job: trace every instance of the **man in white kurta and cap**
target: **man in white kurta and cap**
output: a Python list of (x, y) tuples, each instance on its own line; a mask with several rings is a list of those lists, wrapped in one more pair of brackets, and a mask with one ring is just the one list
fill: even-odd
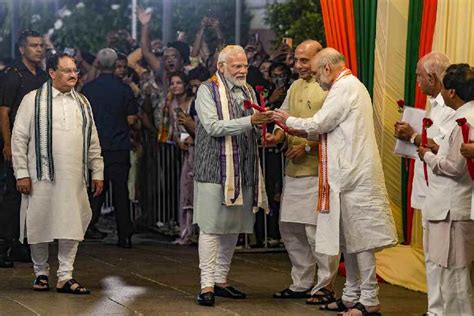
[(29, 93), (22, 100), (15, 122), (12, 137), (12, 147), (13, 165), (17, 182), (17, 188), (22, 194), (20, 232), (22, 241), (26, 231), (26, 236), (31, 248), (31, 254), (36, 278), (32, 289), (38, 291), (49, 291), (49, 276), (48, 251), (49, 243), (58, 239), (58, 266), (56, 291), (61, 293), (80, 294), (90, 294), (89, 290), (79, 284), (73, 277), (73, 267), (79, 243), (83, 238), (91, 218), (91, 210), (88, 199), (86, 186), (89, 181), (89, 168), (92, 172), (92, 189), (97, 196), (103, 189), (103, 163), (99, 141), (90, 106), (86, 98), (74, 90), (77, 79), (78, 72), (74, 59), (65, 54), (56, 54), (47, 59), (47, 70), (51, 79), (40, 88)]
[[(289, 287), (274, 294), (273, 297), (284, 299), (311, 297), (306, 304), (320, 304), (334, 301), (333, 282), (336, 275), (340, 256), (330, 256), (315, 252), (315, 242), (317, 223), (318, 176), (318, 143), (304, 138), (287, 134), (277, 126), (273, 134), (267, 134), (267, 141), (275, 143), (286, 141), (288, 148), (286, 155), (285, 174), (280, 213), (280, 232), (292, 265), (291, 273), (292, 283)], [(311, 68), (311, 61), (322, 48), (319, 42), (312, 40), (306, 40), (297, 46), (295, 52), (295, 68), (299, 74), (299, 79), (292, 84), (280, 109), (287, 111), (293, 116), (306, 118), (311, 117), (322, 107), (326, 94), (315, 80)], [(316, 265), (317, 269), (317, 280), (315, 283)]]
[(337, 255), (340, 251), (344, 254), (347, 276), (341, 300), (322, 306), (321, 309), (345, 312), (344, 315), (378, 315), (381, 307), (378, 298), (378, 287), (375, 268), (375, 252), (386, 247), (394, 246), (397, 242), (394, 222), (389, 206), (381, 162), (375, 138), (372, 103), (366, 87), (345, 67), (345, 57), (334, 48), (326, 48), (317, 54), (313, 61), (313, 70), (321, 87), (329, 91), (322, 108), (311, 118), (306, 119), (293, 117), (281, 110), (274, 111), (274, 119), (286, 123), (288, 127), (306, 132), (311, 140), (318, 136), (320, 141), (319, 156), (320, 171), (319, 175), (318, 226), (316, 234), (316, 251), (329, 255)]
[(453, 118), (443, 126), (448, 131), (441, 142), (437, 154), (433, 153), (429, 147), (419, 147), (419, 155), (432, 171), (428, 181), (428, 191), (422, 210), (424, 219), (426, 220), (425, 243), (427, 259), (435, 268), (427, 269), (428, 280), (438, 280), (437, 288), (427, 288), (439, 295), (437, 315), (473, 315), (471, 303), (472, 289), (470, 275), (471, 262), (474, 258), (474, 223), (471, 219), (471, 206), (474, 175), (474, 162), (462, 156), (461, 151), (462, 144), (469, 143), (472, 136), (472, 126), (474, 122), (474, 93), (472, 89), (474, 81), (474, 70), (466, 64), (458, 64), (449, 66), (443, 79), (443, 88), (441, 92), (447, 106), (455, 110)]
[[(426, 111), (426, 118), (430, 119), (432, 123), (427, 130), (428, 143), (435, 153), (447, 131), (448, 123), (453, 118), (454, 110), (446, 105), (441, 94), (442, 84), (442, 80), (444, 72), (450, 64), (449, 58), (445, 54), (437, 52), (431, 52), (420, 59), (417, 64), (416, 71), (417, 81), (423, 94), (427, 95), (430, 107)], [(429, 260), (428, 248), (426, 245), (427, 227), (425, 218), (423, 222), (424, 249), (425, 265), (427, 273), (428, 303), (427, 315), (441, 315), (443, 310), (439, 279), (434, 271), (439, 269), (438, 265)], [(428, 190), (428, 188), (424, 173), (423, 162), (417, 157), (415, 162), (412, 193), (410, 199), (411, 205), (413, 208), (421, 210)], [(418, 148), (421, 145), (422, 135), (415, 132), (408, 122), (399, 121), (395, 125), (395, 138), (409, 142)], [(430, 178), (433, 174), (430, 168), (427, 168), (427, 177)]]

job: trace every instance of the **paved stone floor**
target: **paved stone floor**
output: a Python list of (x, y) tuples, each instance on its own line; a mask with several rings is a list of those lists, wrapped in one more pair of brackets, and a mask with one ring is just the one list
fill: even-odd
[[(75, 278), (93, 292), (89, 296), (79, 296), (49, 292), (35, 292), (31, 290), (33, 276), (31, 264), (17, 263), (15, 269), (0, 269), (0, 315), (191, 315), (336, 315), (331, 313), (320, 312), (317, 307), (305, 305), (304, 300), (277, 300), (270, 298), (273, 292), (287, 287), (290, 281), (290, 265), (286, 253), (237, 253), (234, 258), (229, 281), (248, 294), (248, 299), (240, 301), (218, 298), (216, 307), (202, 307), (195, 304), (195, 295), (198, 290), (199, 276), (197, 250), (196, 246), (178, 246), (156, 239), (148, 238), (139, 240), (132, 249), (121, 249), (115, 246), (112, 239), (101, 242), (85, 242), (81, 244), (76, 262)], [(383, 315), (421, 315), (424, 311), (426, 295), (387, 284), (380, 284), (380, 296), (383, 306)], [(51, 248), (50, 263), (53, 276), (57, 267), (55, 244)], [(345, 280), (338, 276), (335, 288), (340, 291)], [(53, 287), (57, 278), (51, 277)]]

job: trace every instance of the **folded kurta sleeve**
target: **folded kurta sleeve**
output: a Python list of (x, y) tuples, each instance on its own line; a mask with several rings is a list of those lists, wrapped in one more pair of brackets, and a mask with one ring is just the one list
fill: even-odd
[(321, 134), (330, 132), (346, 119), (351, 110), (351, 109), (355, 102), (356, 93), (350, 93), (344, 85), (336, 85), (331, 90), (327, 96), (321, 109), (311, 118), (303, 118), (289, 117), (286, 122), (286, 125), (291, 128), (304, 130), (313, 136), (315, 134)]
[(196, 110), (200, 122), (208, 134), (214, 137), (231, 136), (240, 134), (248, 130), (252, 129), (251, 116), (248, 116), (236, 119), (228, 120), (221, 120), (219, 119), (215, 103), (208, 87), (201, 85), (197, 93), (196, 102)]
[(32, 125), (34, 121), (35, 92), (31, 92), (25, 96), (20, 104), (16, 117), (12, 134), (12, 161), (16, 179), (26, 178), (30, 177), (28, 166), (28, 147), (32, 131)]
[(103, 180), (104, 178), (103, 172), (104, 168), (103, 158), (101, 155), (101, 149), (98, 135), (95, 123), (92, 118), (92, 123), (91, 140), (88, 153), (88, 166), (92, 173), (92, 180)]

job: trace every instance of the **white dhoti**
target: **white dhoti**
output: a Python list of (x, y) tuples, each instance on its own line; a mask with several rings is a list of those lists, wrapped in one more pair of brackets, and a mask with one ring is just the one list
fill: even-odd
[[(80, 242), (76, 240), (58, 239), (58, 256), (59, 266), (57, 273), (58, 281), (60, 282), (69, 280), (73, 278), (73, 267), (79, 243)], [(35, 275), (37, 277), (41, 275), (49, 276), (49, 266), (48, 262), (49, 254), (49, 243), (30, 244), (31, 254)]]
[(425, 227), (424, 246), (426, 250), (427, 281), (429, 294), (428, 295), (428, 312), (432, 315), (473, 315), (471, 303), (472, 289), (470, 274), (471, 263), (474, 257), (474, 221), (450, 221), (449, 214), (447, 219), (443, 221), (427, 221)]
[[(282, 197), (280, 216), (280, 232), (292, 265), (291, 276), (293, 282), (289, 288), (293, 291), (299, 292), (306, 291), (312, 288), (313, 294), (322, 288), (331, 285), (337, 272), (337, 268), (339, 261), (339, 256), (330, 256), (316, 252), (316, 247), (317, 211), (316, 211), (318, 196), (318, 177), (300, 177), (298, 178), (286, 176)], [(316, 270), (316, 266), (318, 267), (317, 279), (316, 286), (314, 281)]]

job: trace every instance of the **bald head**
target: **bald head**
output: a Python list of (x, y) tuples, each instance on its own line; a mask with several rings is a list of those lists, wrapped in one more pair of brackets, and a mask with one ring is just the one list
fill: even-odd
[(295, 53), (295, 68), (299, 74), (299, 78), (306, 80), (310, 80), (312, 78), (311, 65), (311, 61), (322, 48), (321, 44), (314, 40), (306, 40), (297, 46)]
[(317, 41), (313, 40), (305, 40), (296, 47), (296, 50), (303, 50), (305, 51), (313, 57), (321, 50), (323, 49), (321, 44)]
[(324, 91), (329, 89), (336, 78), (345, 65), (345, 57), (340, 52), (333, 48), (325, 48), (320, 51), (311, 61), (311, 68), (316, 77), (316, 79)]
[(315, 72), (319, 68), (329, 65), (330, 67), (338, 70), (345, 66), (345, 56), (335, 49), (330, 47), (321, 50), (318, 54), (312, 61), (314, 70)]
[(450, 61), (448, 57), (444, 54), (439, 52), (431, 52), (420, 59), (417, 64), (416, 71), (416, 75), (417, 81), (420, 87), (423, 94), (435, 97), (440, 93), (442, 86), (441, 82), (442, 82), (443, 75), (446, 70), (450, 65)]

